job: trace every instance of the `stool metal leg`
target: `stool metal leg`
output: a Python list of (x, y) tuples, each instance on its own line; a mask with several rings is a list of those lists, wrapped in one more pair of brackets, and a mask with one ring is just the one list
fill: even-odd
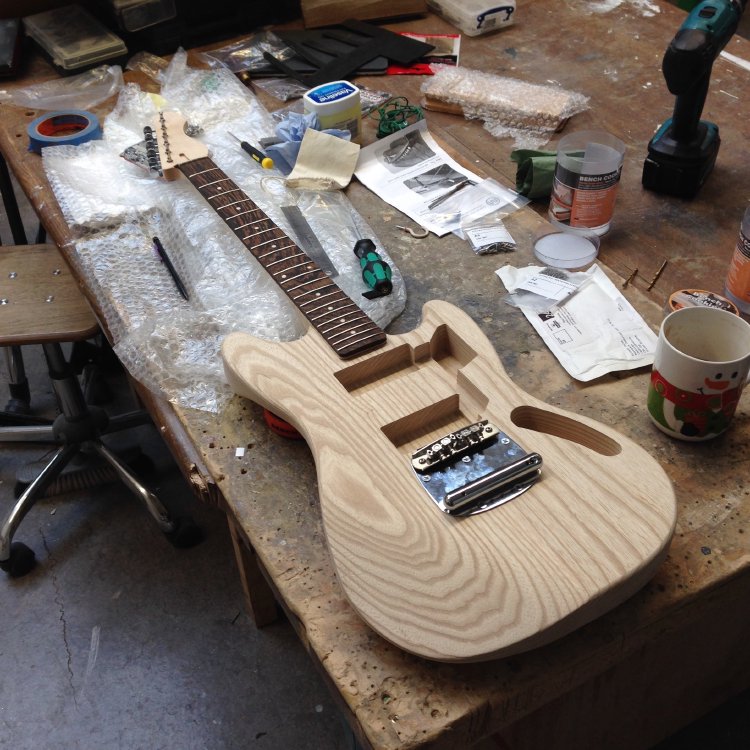
[(46, 443), (58, 443), (52, 425), (32, 425), (28, 426), (4, 426), (0, 428), (0, 442), (23, 442)]
[(139, 497), (164, 534), (174, 532), (175, 526), (166, 509), (155, 494), (149, 490), (117, 456), (103, 444), (99, 442), (89, 442), (86, 446), (91, 448), (110, 464), (126, 487)]
[(5, 408), (9, 414), (27, 414), (30, 409), (30, 390), (26, 376), (21, 347), (17, 346), (4, 347), (9, 383), (8, 383), (10, 399)]
[(60, 475), (76, 453), (95, 453), (110, 467), (129, 490), (139, 497), (166, 537), (175, 547), (189, 547), (201, 541), (203, 537), (201, 530), (191, 519), (184, 517), (172, 517), (156, 495), (143, 484), (123, 461), (99, 440), (102, 435), (112, 431), (143, 424), (149, 420), (144, 411), (136, 411), (110, 418), (103, 410), (87, 404), (74, 369), (65, 358), (59, 343), (47, 342), (43, 347), (54, 390), (62, 413), (57, 418), (52, 426), (0, 427), (0, 441), (25, 441), (52, 440), (63, 445), (38, 476), (32, 480), (0, 527), (0, 568), (16, 577), (26, 574), (34, 565), (34, 554), (27, 546), (17, 542), (11, 543), (18, 525), (34, 503)]
[(11, 231), (14, 244), (19, 245), (23, 245), (27, 244), (27, 240), (22, 219), (16, 198), (6, 161), (0, 152), (0, 191)]
[(31, 508), (36, 500), (55, 479), (67, 464), (78, 452), (80, 446), (76, 444), (69, 444), (61, 447), (37, 477), (26, 489), (18, 499), (0, 528), (0, 564), (5, 563), (10, 559), (12, 538), (19, 524)]

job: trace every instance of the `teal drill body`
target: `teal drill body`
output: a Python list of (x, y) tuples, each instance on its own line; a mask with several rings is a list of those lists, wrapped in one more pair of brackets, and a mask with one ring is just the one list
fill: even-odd
[(644, 164), (642, 183), (648, 189), (682, 197), (692, 197), (703, 184), (713, 168), (720, 145), (719, 129), (716, 124), (700, 119), (708, 90), (713, 63), (735, 32), (745, 7), (747, 0), (704, 0), (693, 8), (671, 42), (664, 56), (662, 68), (668, 90), (676, 96), (673, 116), (662, 124), (648, 146), (648, 155)]

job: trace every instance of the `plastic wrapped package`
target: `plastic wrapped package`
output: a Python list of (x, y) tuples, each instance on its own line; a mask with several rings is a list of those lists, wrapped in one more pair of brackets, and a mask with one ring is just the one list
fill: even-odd
[(161, 57), (145, 51), (140, 51), (131, 57), (126, 64), (126, 69), (142, 73), (157, 82), (161, 82), (164, 74), (168, 66), (168, 61)]
[[(99, 301), (118, 355), (133, 376), (152, 390), (185, 407), (218, 411), (231, 395), (225, 382), (219, 348), (224, 335), (238, 329), (266, 339), (282, 341), (297, 338), (306, 327), (303, 317), (187, 179), (161, 180), (120, 158), (120, 152), (142, 139), (142, 126), (153, 120), (157, 110), (150, 96), (130, 84), (104, 124), (104, 140), (78, 146), (43, 149), (45, 169), (66, 218), (78, 235), (74, 247), (81, 270)], [(199, 119), (204, 131), (198, 137), (206, 145), (213, 161), (279, 226), (294, 238), (283, 207), (296, 206), (311, 226), (338, 273), (334, 281), (383, 327), (404, 309), (405, 293), (400, 274), (365, 222), (343, 194), (290, 190), (279, 173), (262, 169), (243, 152), (229, 133), (250, 141), (273, 131), (273, 119), (232, 75), (188, 69), (178, 55), (166, 73), (162, 94), (169, 108), (191, 113), (189, 120)], [(370, 301), (360, 296), (366, 289), (352, 245), (361, 237), (370, 236), (394, 272), (394, 292), (390, 296)], [(158, 236), (188, 290), (189, 303), (178, 294), (174, 282), (153, 249), (152, 236)]]
[(143, 172), (121, 159), (111, 143), (100, 141), (90, 141), (79, 146), (62, 145), (43, 149), (42, 154), (45, 172), (57, 198), (67, 223), (74, 231), (86, 232), (101, 226), (108, 226), (134, 218), (154, 208), (155, 195), (152, 189), (153, 181)]
[(60, 78), (12, 90), (0, 90), (0, 102), (12, 104), (16, 106), (42, 110), (61, 110), (70, 109), (83, 110), (90, 109), (114, 95), (123, 87), (123, 76), (121, 67), (102, 65), (77, 75)]
[(177, 107), (189, 123), (206, 131), (226, 127), (226, 123), (237, 120), (240, 114), (259, 135), (274, 133), (271, 116), (253, 94), (243, 86), (232, 72), (225, 68), (206, 70), (187, 67), (187, 53), (181, 49), (175, 54), (164, 76), (161, 95), (172, 107)]
[(268, 52), (278, 59), (283, 61), (294, 57), (294, 50), (287, 45), (271, 31), (263, 31), (238, 40), (221, 47), (200, 53), (200, 59), (213, 67), (223, 66), (235, 74), (245, 71), (268, 71), (269, 64), (264, 55)]
[(552, 134), (563, 127), (568, 118), (588, 108), (588, 97), (555, 86), (535, 84), (467, 68), (450, 66), (434, 66), (434, 74), (422, 87), (424, 106), (428, 109), (463, 114), (466, 118), (483, 120), (485, 128), (496, 137), (514, 137), (516, 148), (538, 148), (548, 141)]

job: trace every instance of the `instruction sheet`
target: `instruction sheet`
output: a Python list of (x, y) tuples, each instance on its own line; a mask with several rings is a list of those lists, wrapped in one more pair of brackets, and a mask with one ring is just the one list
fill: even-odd
[(482, 182), (482, 178), (458, 164), (439, 146), (429, 132), (424, 119), (364, 148), (360, 152), (355, 175), (363, 184), (388, 203), (394, 206), (422, 226), (441, 237), (451, 231), (443, 215), (449, 208), (447, 201), (459, 191)]
[(585, 382), (612, 372), (652, 365), (657, 341), (656, 335), (599, 267), (595, 265), (589, 271), (590, 279), (573, 293), (565, 280), (544, 272), (546, 268), (535, 266), (520, 268), (505, 266), (496, 271), (509, 293), (537, 288), (544, 289), (544, 296), (550, 299), (562, 299), (547, 310), (541, 311), (530, 306), (519, 306), (523, 313), (568, 373), (577, 380)]

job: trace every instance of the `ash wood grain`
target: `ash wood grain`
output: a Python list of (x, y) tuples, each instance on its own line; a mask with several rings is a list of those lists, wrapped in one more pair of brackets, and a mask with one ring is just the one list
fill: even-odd
[[(448, 303), (432, 302), (424, 307), (422, 325), (412, 333), (390, 337), (385, 349), (345, 365), (311, 332), (293, 343), (273, 344), (242, 333), (229, 335), (221, 348), (226, 374), (235, 391), (265, 406), (295, 425), (306, 438), (315, 460), (326, 537), (341, 584), (356, 611), (382, 636), (406, 651), (440, 661), (474, 661), (506, 656), (547, 643), (597, 617), (645, 585), (665, 555), (674, 528), (676, 509), (674, 492), (663, 470), (644, 450), (610, 428), (548, 406), (524, 393), (510, 381), (489, 342), (469, 316)], [(410, 453), (418, 446), (482, 418), (488, 418), (529, 451), (541, 452), (545, 462), (541, 480), (524, 494), (499, 508), (468, 518), (448, 517), (435, 507), (410, 469)]]

